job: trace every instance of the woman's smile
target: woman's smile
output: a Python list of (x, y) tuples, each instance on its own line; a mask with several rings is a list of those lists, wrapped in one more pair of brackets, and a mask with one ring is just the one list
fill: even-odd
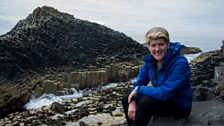
[(163, 58), (164, 58), (168, 48), (168, 45), (163, 38), (157, 38), (159, 39), (152, 40), (150, 44), (148, 46), (149, 51), (150, 51), (152, 56), (159, 62), (162, 62)]

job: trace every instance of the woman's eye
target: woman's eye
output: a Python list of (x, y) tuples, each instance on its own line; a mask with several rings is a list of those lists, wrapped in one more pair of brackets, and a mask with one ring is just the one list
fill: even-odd
[(162, 43), (160, 44), (158, 45), (160, 46), (164, 46), (166, 44)]
[(149, 46), (154, 47), (157, 46), (153, 44)]

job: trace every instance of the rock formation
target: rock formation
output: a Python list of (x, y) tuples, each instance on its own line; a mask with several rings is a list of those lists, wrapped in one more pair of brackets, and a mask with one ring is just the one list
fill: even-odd
[[(43, 6), (35, 9), (26, 19), (19, 21), (15, 27), (12, 30), (5, 34), (0, 36), (0, 89), (1, 93), (0, 100), (0, 117), (9, 112), (22, 109), (22, 106), (30, 99), (33, 94), (33, 90), (35, 90), (39, 97), (42, 93), (56, 92), (57, 89), (62, 89), (69, 86), (73, 86), (78, 84), (78, 87), (85, 88), (81, 83), (70, 83), (67, 78), (73, 72), (79, 73), (83, 72), (84, 77), (88, 77), (85, 72), (78, 70), (81, 69), (86, 69), (87, 72), (91, 65), (97, 68), (102, 68), (106, 65), (111, 66), (110, 63), (115, 63), (126, 62), (137, 65), (139, 61), (149, 51), (140, 44), (124, 34), (106, 27), (102, 25), (84, 20), (78, 19), (69, 14), (60, 12), (54, 8)], [(52, 84), (52, 79), (43, 81), (50, 75), (58, 76), (63, 75), (64, 79), (66, 79)], [(97, 72), (92, 70), (93, 72), (88, 72), (88, 74), (94, 75), (105, 74), (106, 70), (98, 70)], [(95, 86), (101, 82), (107, 83), (109, 80), (101, 80), (99, 78), (91, 84)], [(125, 74), (116, 70), (116, 76)], [(86, 81), (86, 79), (78, 79), (79, 81)]]
[(84, 68), (91, 65), (98, 66), (104, 64), (108, 64), (112, 62), (131, 61), (141, 57), (148, 52), (147, 50), (137, 42), (124, 34), (106, 27), (102, 25), (95, 23), (75, 18), (71, 14), (62, 13), (51, 7), (44, 6), (36, 8), (26, 19), (19, 21), (17, 25), (10, 31), (0, 37), (0, 74), (1, 77), (13, 78), (31, 70), (34, 71), (40, 71), (44, 68), (52, 68), (64, 66), (71, 66), (74, 68)]
[(188, 47), (183, 45), (181, 49), (181, 52), (184, 54), (196, 54), (202, 52), (202, 50), (198, 48), (194, 47)]
[(213, 100), (219, 98), (220, 98), (224, 99), (224, 79), (223, 81), (224, 73), (224, 64), (223, 66), (224, 61), (224, 57), (221, 55), (219, 55), (220, 50), (215, 50), (217, 51), (212, 51), (204, 53), (203, 53), (196, 58), (196, 59), (191, 62), (191, 73), (192, 71), (191, 78), (192, 84), (194, 92), (194, 100), (197, 101), (204, 101)]

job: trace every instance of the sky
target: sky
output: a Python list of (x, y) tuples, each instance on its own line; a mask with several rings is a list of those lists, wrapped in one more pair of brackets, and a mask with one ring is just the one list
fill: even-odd
[(68, 13), (77, 18), (102, 24), (113, 29), (124, 33), (140, 43), (144, 43), (144, 35), (150, 28), (158, 26), (166, 28), (169, 32), (171, 41), (178, 41), (185, 45), (199, 47), (205, 50), (219, 49), (221, 45), (221, 41), (224, 40), (224, 9), (223, 11), (224, 0), (1, 0), (0, 5), (0, 35), (5, 34), (13, 28), (19, 20), (25, 19), (35, 8), (45, 5), (53, 7), (62, 12)]

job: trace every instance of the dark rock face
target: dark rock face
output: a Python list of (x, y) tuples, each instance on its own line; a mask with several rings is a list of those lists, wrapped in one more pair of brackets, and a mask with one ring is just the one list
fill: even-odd
[(186, 54), (196, 54), (201, 52), (203, 51), (199, 48), (195, 47), (188, 47), (183, 45), (181, 49), (181, 53)]
[(107, 64), (112, 62), (127, 61), (136, 60), (134, 59), (140, 58), (147, 53), (146, 49), (134, 40), (122, 33), (113, 30), (102, 25), (75, 18), (71, 15), (59, 12), (55, 9), (45, 6), (44, 7), (35, 9), (26, 19), (19, 21), (17, 25), (9, 32), (7, 34), (0, 36), (0, 72), (1, 72), (0, 76), (5, 76), (8, 78), (12, 78), (25, 72), (28, 70), (39, 70), (48, 67), (71, 66), (75, 68), (85, 68), (86, 66), (93, 65)]

